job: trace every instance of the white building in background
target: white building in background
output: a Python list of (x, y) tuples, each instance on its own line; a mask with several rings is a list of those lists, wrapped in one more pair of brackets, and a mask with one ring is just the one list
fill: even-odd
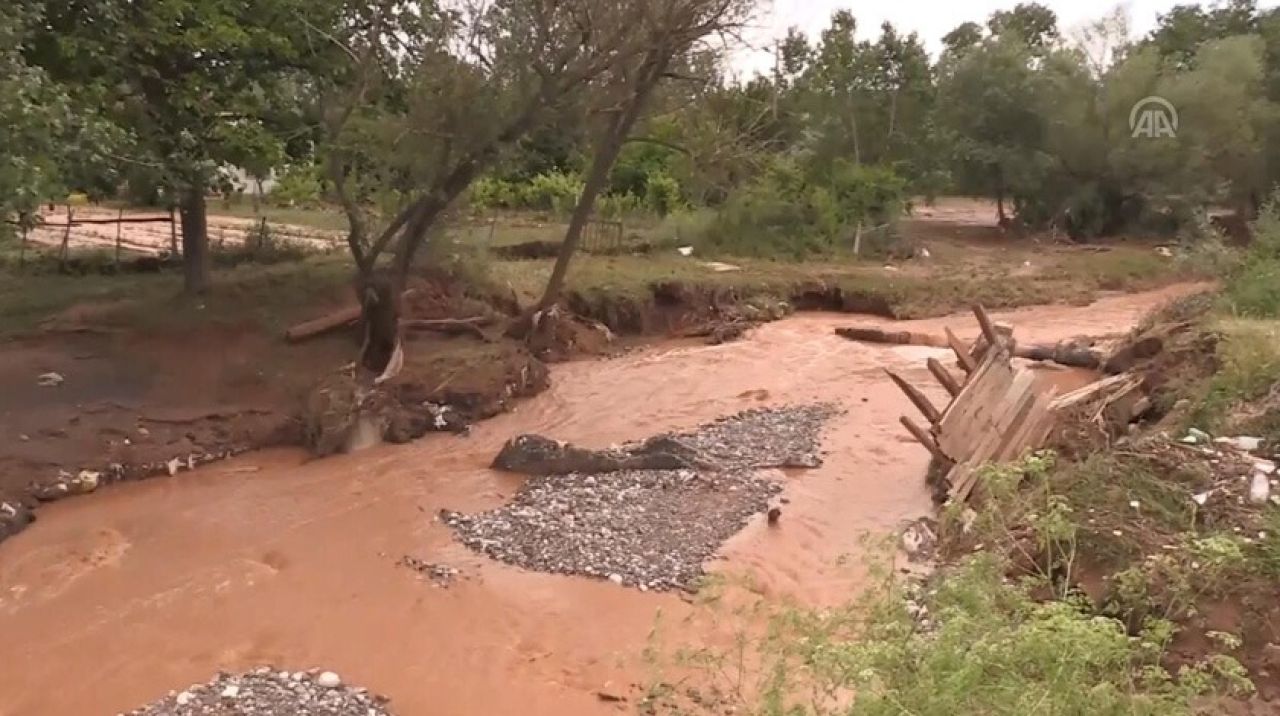
[(230, 176), (233, 187), (241, 193), (247, 196), (263, 196), (270, 194), (276, 183), (275, 170), (271, 171), (267, 177), (260, 180), (253, 177), (246, 171), (238, 167), (227, 167), (227, 171)]

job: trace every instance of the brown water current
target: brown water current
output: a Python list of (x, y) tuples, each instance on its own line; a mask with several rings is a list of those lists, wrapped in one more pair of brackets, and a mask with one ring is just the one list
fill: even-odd
[[(259, 452), (191, 473), (111, 488), (44, 508), (36, 525), (0, 546), (0, 713), (5, 716), (109, 714), (131, 709), (224, 669), (235, 671), (270, 662), (292, 670), (321, 666), (391, 698), (399, 714), (615, 714), (617, 707), (596, 697), (601, 688), (622, 692), (647, 676), (640, 656), (658, 611), (677, 617), (694, 609), (674, 594), (643, 593), (602, 581), (524, 572), (463, 549), (434, 517), (442, 507), (471, 513), (503, 503), (523, 479), (486, 468), (505, 438), (532, 431), (594, 447), (680, 429), (755, 406), (834, 400), (847, 410), (827, 427), (823, 468), (787, 473), (786, 505), (779, 526), (769, 529), (761, 516), (729, 542), (709, 570), (750, 575), (764, 596), (788, 596), (811, 605), (832, 604), (853, 596), (864, 576), (856, 561), (864, 534), (887, 534), (932, 509), (923, 481), (928, 454), (904, 434), (897, 417), (913, 409), (881, 372), (886, 366), (933, 387), (923, 362), (936, 349), (860, 344), (832, 335), (833, 326), (882, 322), (848, 315), (803, 314), (758, 328), (744, 341), (718, 346), (660, 345), (610, 360), (577, 362), (554, 367), (552, 389), (461, 437), (436, 434), (409, 446), (381, 446), (356, 454), (308, 463), (295, 451)], [(1128, 330), (1147, 310), (1185, 290), (1106, 298), (1089, 307), (1039, 307), (999, 314), (1025, 343)], [(406, 555), (455, 567), (462, 573), (449, 589), (436, 588), (396, 562)], [(894, 324), (903, 330), (939, 332), (944, 324), (974, 334), (970, 316)]]

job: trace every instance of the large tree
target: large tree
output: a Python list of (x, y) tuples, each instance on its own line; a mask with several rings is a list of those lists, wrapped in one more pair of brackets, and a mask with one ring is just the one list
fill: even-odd
[(307, 28), (327, 24), (322, 18), (328, 5), (300, 0), (151, 0), (145, 3), (126, 0), (69, 0), (45, 5), (45, 16), (27, 49), (27, 59), (70, 89), (72, 97), (82, 105), (100, 107), (104, 116), (127, 133), (129, 143), (117, 160), (148, 168), (180, 211), (186, 288), (191, 293), (208, 288), (210, 264), (205, 195), (224, 181), (226, 168), (238, 164), (261, 170), (264, 161), (279, 156), (282, 139), (268, 123), (273, 104), (288, 96), (280, 84), (295, 75), (306, 59), (305, 48), (321, 39)]

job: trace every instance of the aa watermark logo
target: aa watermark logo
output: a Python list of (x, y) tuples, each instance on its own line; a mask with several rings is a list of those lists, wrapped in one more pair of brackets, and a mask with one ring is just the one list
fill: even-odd
[(1175, 138), (1179, 125), (1178, 112), (1171, 102), (1159, 96), (1148, 96), (1134, 104), (1129, 115), (1129, 123), (1132, 138)]

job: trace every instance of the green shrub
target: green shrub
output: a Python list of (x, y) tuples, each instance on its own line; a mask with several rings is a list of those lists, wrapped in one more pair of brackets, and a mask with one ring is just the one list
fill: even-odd
[(1253, 243), (1240, 268), (1228, 282), (1226, 289), (1226, 297), (1236, 315), (1253, 318), (1280, 318), (1280, 194), (1267, 201), (1253, 227)]
[(676, 179), (664, 173), (655, 173), (649, 175), (646, 180), (645, 191), (645, 203), (647, 208), (659, 216), (665, 216), (683, 205), (680, 184)]
[(861, 233), (864, 253), (875, 254), (891, 251), (897, 239), (895, 223), (905, 207), (905, 181), (889, 167), (857, 165), (842, 161), (836, 162), (828, 172), (810, 176), (795, 162), (779, 161), (770, 166), (757, 180), (733, 192), (719, 211), (716, 222), (708, 228), (702, 242), (711, 248), (744, 255), (804, 257), (810, 254), (852, 249), (856, 237)]
[(469, 189), (470, 202), (473, 207), (480, 210), (497, 209), (513, 209), (522, 208), (521, 203), (523, 199), (520, 185), (503, 179), (489, 176), (485, 176), (476, 180)]
[(523, 208), (552, 212), (558, 214), (567, 214), (572, 211), (583, 189), (583, 181), (578, 175), (564, 173), (559, 171), (535, 175), (528, 184), (520, 187), (519, 206)]
[(283, 206), (315, 205), (319, 203), (323, 194), (323, 188), (320, 167), (314, 164), (295, 164), (287, 167), (281, 172), (269, 194), (269, 199), (272, 203)]

